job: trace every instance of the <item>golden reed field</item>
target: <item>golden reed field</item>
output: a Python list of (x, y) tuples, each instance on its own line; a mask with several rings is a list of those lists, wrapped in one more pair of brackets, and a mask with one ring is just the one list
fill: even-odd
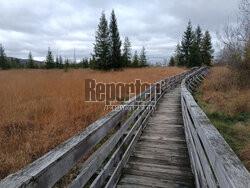
[(183, 72), (184, 68), (175, 68), (158, 67), (154, 68), (126, 69), (120, 72), (103, 72), (86, 69), (74, 69), (64, 73), (64, 70), (16, 70), (0, 71), (0, 166), (0, 180), (9, 174), (17, 171), (24, 167), (61, 143), (84, 129), (90, 124), (108, 112), (104, 110), (104, 103), (86, 103), (84, 95), (85, 86), (84, 79), (95, 79), (106, 83), (115, 82), (134, 82), (136, 78), (146, 82), (153, 83), (167, 77)]

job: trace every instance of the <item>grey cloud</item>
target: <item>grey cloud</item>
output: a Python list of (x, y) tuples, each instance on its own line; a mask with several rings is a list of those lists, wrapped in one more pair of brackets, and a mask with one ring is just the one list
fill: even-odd
[(133, 50), (140, 50), (143, 44), (145, 46), (149, 57), (167, 57), (173, 54), (177, 43), (180, 39), (190, 18), (195, 28), (199, 23), (203, 29), (208, 29), (214, 35), (216, 31), (222, 27), (228, 16), (233, 23), (235, 20), (235, 12), (237, 11), (238, 1), (234, 0), (188, 0), (182, 1), (178, 0), (122, 0), (118, 1), (110, 0), (93, 0), (89, 1), (85, 0), (56, 0), (52, 1), (46, 0), (33, 1), (29, 0), (0, 0), (0, 42), (4, 45), (7, 55), (26, 58), (29, 51), (32, 51), (34, 57), (41, 58), (46, 56), (48, 45), (53, 51), (54, 55), (59, 54), (72, 59), (74, 48), (76, 49), (77, 58), (88, 57), (92, 51), (95, 38), (95, 33), (99, 20), (100, 14), (104, 10), (109, 20), (110, 12), (114, 7), (118, 20), (118, 24), (122, 40), (126, 35), (131, 39)]

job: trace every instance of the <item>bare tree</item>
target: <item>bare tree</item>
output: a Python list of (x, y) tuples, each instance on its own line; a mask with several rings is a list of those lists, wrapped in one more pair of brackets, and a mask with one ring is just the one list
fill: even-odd
[(239, 12), (237, 18), (237, 25), (230, 25), (228, 21), (225, 25), (222, 34), (217, 34), (218, 39), (221, 41), (224, 46), (219, 55), (218, 61), (224, 64), (230, 65), (231, 68), (235, 75), (238, 79), (241, 85), (246, 85), (250, 77), (250, 63), (247, 57), (250, 49), (249, 45), (250, 41), (250, 5), (249, 0), (241, 0), (239, 7)]

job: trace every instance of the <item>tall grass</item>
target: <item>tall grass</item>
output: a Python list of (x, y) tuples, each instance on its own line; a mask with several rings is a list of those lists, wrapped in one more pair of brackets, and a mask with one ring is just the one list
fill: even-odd
[(124, 82), (129, 83), (139, 79), (146, 82), (153, 83), (162, 79), (181, 72), (185, 70), (181, 68), (167, 68), (160, 67), (156, 68), (128, 69), (121, 72), (100, 72), (87, 69), (71, 70), (65, 72), (62, 70), (18, 70), (0, 71), (0, 180), (9, 174), (19, 170), (25, 166), (43, 155), (47, 152), (74, 135), (83, 130), (90, 124), (108, 112), (104, 110), (104, 103), (86, 103), (84, 99), (85, 85), (83, 80), (92, 78), (106, 83), (115, 82)]
[(228, 67), (214, 67), (211, 72), (197, 90), (195, 97), (209, 118), (228, 143), (236, 153), (243, 162), (248, 169), (250, 169), (250, 88), (247, 87), (243, 88), (239, 85), (237, 77), (233, 73)]

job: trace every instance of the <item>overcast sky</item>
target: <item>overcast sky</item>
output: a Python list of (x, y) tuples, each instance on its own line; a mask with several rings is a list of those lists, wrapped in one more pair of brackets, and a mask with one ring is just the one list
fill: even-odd
[(199, 23), (203, 30), (209, 30), (213, 38), (213, 44), (217, 43), (215, 33), (221, 29), (228, 18), (233, 22), (238, 8), (238, 0), (112, 0), (32, 0), (0, 0), (0, 42), (5, 47), (7, 56), (27, 58), (29, 50), (36, 59), (43, 60), (47, 53), (48, 45), (52, 50), (54, 55), (59, 54), (66, 58), (73, 58), (74, 48), (76, 49), (76, 55), (77, 59), (85, 57), (89, 57), (92, 52), (95, 39), (95, 33), (101, 13), (104, 10), (109, 20), (111, 10), (114, 9), (118, 20), (118, 24), (121, 38), (123, 40), (125, 36), (128, 36), (132, 44), (133, 50), (140, 50), (143, 45), (145, 46), (149, 57), (161, 58), (168, 57), (174, 53), (177, 42), (180, 41), (189, 19), (191, 20), (194, 28)]

